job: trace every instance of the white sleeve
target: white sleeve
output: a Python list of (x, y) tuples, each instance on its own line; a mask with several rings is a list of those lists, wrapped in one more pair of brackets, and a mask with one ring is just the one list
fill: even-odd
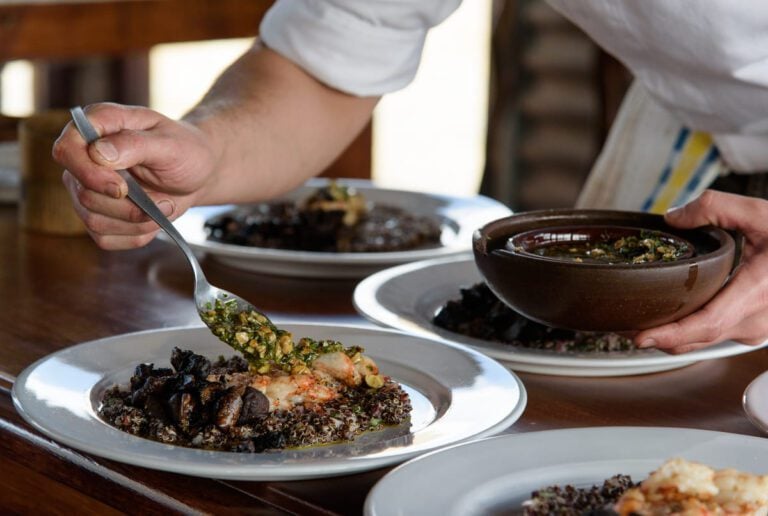
[(325, 84), (350, 94), (361, 96), (376, 96), (402, 88), (412, 80), (418, 67), (426, 35), (429, 29), (442, 21), (457, 8), (461, 0), (278, 0), (265, 16), (260, 27), (260, 37), (268, 47), (294, 62)]
[(764, 172), (768, 171), (768, 135), (714, 134), (713, 136), (715, 144), (720, 152), (723, 160), (728, 166), (731, 169), (738, 172)]
[(730, 0), (548, 0), (551, 4), (582, 28), (602, 46), (625, 64), (655, 99), (684, 124), (693, 129), (712, 133), (725, 161), (736, 171), (768, 170), (768, 2), (761, 0), (734, 1)]

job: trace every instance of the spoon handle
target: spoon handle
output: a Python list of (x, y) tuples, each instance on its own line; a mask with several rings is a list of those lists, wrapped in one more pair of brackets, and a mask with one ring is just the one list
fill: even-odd
[[(188, 259), (196, 273), (203, 277), (202, 271), (192, 250), (184, 238), (162, 212), (128, 171), (123, 169), (116, 172), (126, 181), (128, 188), (128, 197), (167, 233), (181, 249)], [(98, 140), (100, 136), (89, 120), (80, 106), (76, 106), (70, 110), (74, 124), (82, 136), (89, 145)]]

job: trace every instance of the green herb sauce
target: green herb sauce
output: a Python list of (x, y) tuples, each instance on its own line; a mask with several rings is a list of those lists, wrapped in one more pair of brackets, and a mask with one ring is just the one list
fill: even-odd
[(308, 371), (313, 361), (323, 354), (341, 351), (351, 357), (363, 352), (363, 348), (358, 346), (345, 347), (341, 342), (330, 340), (315, 340), (304, 337), (295, 342), (291, 333), (285, 330), (277, 328), (267, 317), (256, 311), (239, 311), (235, 300), (225, 301), (218, 300), (206, 310), (201, 311), (201, 318), (217, 337), (242, 354), (249, 363), (250, 370), (264, 375), (274, 369), (279, 369), (291, 374), (300, 374)]
[(630, 236), (596, 242), (575, 242), (564, 244), (547, 244), (534, 248), (530, 252), (542, 256), (568, 259), (578, 262), (607, 263), (625, 263), (636, 264), (656, 262), (668, 262), (677, 260), (686, 255), (689, 249), (686, 244), (673, 242), (663, 239), (653, 232), (641, 232), (639, 236)]

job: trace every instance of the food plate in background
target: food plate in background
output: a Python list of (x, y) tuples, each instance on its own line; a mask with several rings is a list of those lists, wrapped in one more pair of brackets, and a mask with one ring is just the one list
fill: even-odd
[(422, 456), (396, 468), (382, 478), (369, 493), (365, 505), (365, 514), (369, 516), (386, 516), (398, 514), (439, 514), (445, 516), (465, 516), (521, 514), (521, 503), (530, 497), (532, 491), (552, 485), (572, 485), (583, 488), (602, 484), (603, 480), (617, 474), (628, 474), (637, 483), (667, 460), (676, 457), (705, 464), (715, 469), (732, 468), (755, 474), (768, 474), (768, 441), (762, 438), (722, 432), (677, 428), (635, 427), (597, 427), (591, 428), (552, 430), (494, 437), (452, 447)]
[(460, 290), (482, 281), (472, 256), (466, 255), (436, 259), (398, 266), (377, 273), (365, 279), (356, 287), (353, 298), (356, 309), (363, 315), (378, 324), (441, 341), (467, 345), (503, 362), (513, 370), (546, 374), (573, 376), (621, 376), (657, 372), (686, 366), (702, 360), (714, 359), (749, 352), (766, 345), (755, 347), (728, 341), (703, 349), (680, 355), (670, 355), (657, 350), (636, 350), (605, 353), (571, 352), (529, 349), (466, 336), (443, 329), (433, 324), (432, 318), (447, 301), (460, 298)]
[[(483, 196), (457, 197), (380, 188), (365, 180), (339, 179), (338, 184), (353, 187), (369, 201), (401, 208), (413, 214), (434, 217), (442, 222), (441, 246), (394, 252), (368, 252), (342, 253), (283, 250), (226, 244), (209, 240), (203, 224), (211, 217), (237, 208), (231, 205), (192, 208), (173, 223), (194, 250), (201, 252), (224, 264), (243, 270), (286, 276), (338, 278), (362, 278), (372, 273), (396, 265), (426, 259), (458, 254), (470, 250), (472, 244), (471, 237), (474, 230), (489, 221), (510, 215), (511, 211), (501, 203)], [(279, 199), (301, 200), (329, 182), (326, 180), (314, 179)], [(168, 239), (163, 233), (161, 238)]]
[(768, 370), (754, 379), (746, 388), (742, 399), (743, 407), (748, 418), (754, 425), (762, 431), (768, 433)]
[(298, 336), (339, 340), (348, 345), (361, 345), (386, 374), (402, 385), (412, 399), (411, 428), (400, 426), (366, 434), (349, 443), (261, 453), (240, 453), (204, 450), (164, 444), (132, 435), (112, 427), (96, 415), (105, 390), (115, 384), (127, 385), (137, 364), (150, 362), (167, 367), (172, 349), (176, 346), (211, 357), (236, 354), (212, 335), (207, 327), (175, 328), (127, 334), (80, 344), (45, 357), (23, 370), (14, 384), (12, 393), (15, 406), (27, 422), (49, 437), (78, 450), (129, 464), (195, 476), (244, 480), (287, 480), (344, 475), (398, 463), (422, 453), (467, 440), (495, 434), (507, 428), (521, 416), (526, 404), (526, 391), (518, 378), (496, 362), (481, 354), (462, 346), (450, 346), (397, 332), (362, 327), (297, 323), (278, 325)]

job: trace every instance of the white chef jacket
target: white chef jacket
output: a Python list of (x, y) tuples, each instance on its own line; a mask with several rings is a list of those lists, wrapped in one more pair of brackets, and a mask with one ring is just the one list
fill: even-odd
[[(549, 0), (550, 4), (586, 31), (593, 39), (625, 64), (654, 99), (684, 124), (692, 129), (711, 133), (723, 157), (731, 169), (739, 171), (768, 171), (768, 0)], [(342, 91), (361, 96), (381, 95), (404, 87), (415, 76), (427, 31), (454, 11), (461, 0), (278, 0), (265, 17), (260, 28), (260, 35), (266, 45), (293, 61), (325, 83)]]

